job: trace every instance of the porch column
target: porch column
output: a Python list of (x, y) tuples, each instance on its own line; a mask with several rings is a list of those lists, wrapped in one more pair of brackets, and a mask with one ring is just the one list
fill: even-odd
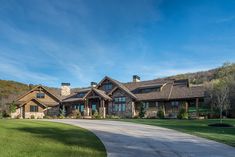
[(188, 111), (188, 102), (186, 100), (185, 105), (185, 109), (187, 113)]
[(85, 100), (85, 113), (84, 114), (85, 116), (89, 116), (89, 114), (90, 110), (89, 112), (88, 102), (89, 101)]
[(164, 115), (166, 114), (165, 109), (165, 103), (164, 101), (162, 108)]
[(198, 106), (199, 102), (199, 98), (196, 98), (196, 117), (199, 118), (199, 107)]
[(101, 104), (99, 110), (101, 117), (104, 118), (106, 117), (106, 113), (105, 102), (102, 98), (100, 101)]
[(20, 119), (23, 119), (23, 107), (20, 107)]
[(136, 116), (135, 107), (135, 102), (133, 101), (131, 102), (132, 112), (132, 117), (135, 117)]

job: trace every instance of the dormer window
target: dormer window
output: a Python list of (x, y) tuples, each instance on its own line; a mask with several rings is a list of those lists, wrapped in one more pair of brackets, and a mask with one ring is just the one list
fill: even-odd
[(37, 92), (36, 97), (40, 99), (42, 98), (45, 98), (45, 93), (38, 93)]

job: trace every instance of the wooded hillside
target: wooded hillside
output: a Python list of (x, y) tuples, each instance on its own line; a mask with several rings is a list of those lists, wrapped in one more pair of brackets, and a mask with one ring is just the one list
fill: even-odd
[[(189, 79), (191, 84), (201, 84), (206, 82), (210, 82), (216, 80), (217, 80), (226, 76), (231, 75), (235, 76), (235, 64), (229, 64), (227, 63), (222, 66), (218, 68), (206, 71), (199, 72), (193, 73), (180, 74), (178, 75), (168, 77), (166, 78), (185, 79)], [(2, 107), (5, 106), (6, 103), (9, 103), (17, 97), (23, 93), (29, 90), (29, 86), (26, 84), (21, 83), (13, 81), (1, 80), (0, 81), (0, 108), (4, 108)], [(50, 88), (53, 89), (57, 93), (61, 92), (59, 88)]]

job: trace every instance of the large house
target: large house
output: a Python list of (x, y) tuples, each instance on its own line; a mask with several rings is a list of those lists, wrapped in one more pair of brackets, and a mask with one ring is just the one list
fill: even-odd
[(52, 116), (57, 115), (58, 115), (60, 107), (61, 99), (43, 86), (39, 85), (31, 89), (26, 93), (17, 98), (14, 102), (15, 105), (17, 106), (16, 111), (17, 112), (11, 113), (11, 117), (14, 118), (32, 118), (32, 116), (35, 118), (42, 118), (46, 115)]
[[(18, 112), (21, 113), (21, 117), (27, 118), (33, 114), (35, 115), (39, 113), (38, 119), (45, 115), (59, 115), (59, 108), (63, 106), (66, 110), (66, 114), (70, 114), (74, 110), (79, 110), (85, 118), (91, 117), (94, 112), (97, 110), (102, 117), (106, 117), (106, 115), (116, 115), (122, 117), (134, 117), (138, 115), (141, 107), (143, 105), (146, 111), (146, 117), (156, 117), (157, 111), (162, 110), (167, 117), (175, 118), (180, 108), (185, 108), (187, 111), (194, 107), (196, 117), (198, 114), (198, 109), (200, 105), (203, 105), (204, 97), (204, 86), (193, 86), (189, 85), (189, 81), (187, 79), (183, 80), (167, 79), (158, 79), (146, 81), (141, 81), (139, 76), (135, 75), (134, 74), (132, 82), (122, 83), (107, 76), (102, 79), (99, 83), (91, 82), (91, 86), (87, 88), (79, 88), (76, 92), (70, 93), (70, 83), (62, 83), (60, 95), (57, 96), (45, 88), (41, 86), (36, 87), (16, 101), (18, 102)], [(34, 106), (38, 106), (38, 109), (34, 109)], [(43, 93), (44, 97), (39, 93)], [(53, 113), (49, 111), (53, 109)]]

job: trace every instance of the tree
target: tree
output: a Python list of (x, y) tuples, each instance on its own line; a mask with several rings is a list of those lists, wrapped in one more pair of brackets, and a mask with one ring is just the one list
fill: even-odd
[(14, 102), (12, 102), (9, 107), (10, 111), (10, 113), (12, 113), (16, 112), (16, 106)]
[(219, 109), (220, 113), (220, 123), (222, 123), (223, 114), (222, 116), (222, 114), (225, 109), (226, 111), (230, 108), (229, 95), (229, 88), (228, 84), (225, 80), (221, 80), (216, 84), (215, 85), (213, 90), (213, 94), (214, 98), (213, 103), (214, 107)]
[(139, 115), (140, 118), (144, 118), (145, 117), (145, 113), (146, 113), (145, 107), (143, 103), (144, 102), (141, 102), (141, 106), (140, 110)]
[(66, 113), (65, 106), (63, 105), (61, 110), (60, 108), (60, 117), (63, 118), (65, 117)]

